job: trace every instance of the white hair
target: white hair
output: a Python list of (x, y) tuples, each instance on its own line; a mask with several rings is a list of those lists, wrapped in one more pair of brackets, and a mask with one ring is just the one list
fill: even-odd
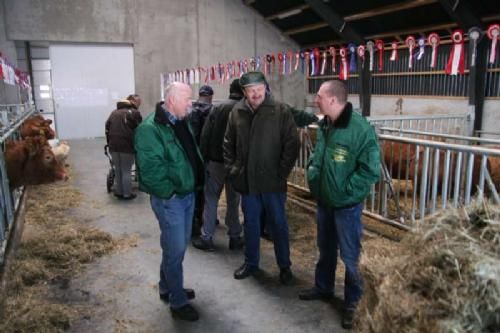
[(168, 84), (164, 91), (164, 98), (165, 102), (167, 101), (169, 97), (175, 99), (177, 94), (179, 90), (184, 89), (192, 89), (187, 84), (180, 82), (173, 82), (169, 84)]

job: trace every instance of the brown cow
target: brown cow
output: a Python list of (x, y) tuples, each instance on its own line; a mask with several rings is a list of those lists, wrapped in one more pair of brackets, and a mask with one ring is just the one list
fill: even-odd
[(43, 118), (40, 114), (32, 117), (25, 120), (21, 126), (20, 132), (22, 138), (41, 136), (45, 137), (47, 140), (55, 138), (55, 133), (49, 125), (52, 124), (52, 120)]
[(8, 142), (4, 153), (9, 181), (11, 188), (16, 188), (23, 185), (33, 185), (49, 183), (58, 180), (67, 180), (67, 176), (64, 167), (56, 160), (54, 154), (44, 137), (29, 137), (24, 140)]

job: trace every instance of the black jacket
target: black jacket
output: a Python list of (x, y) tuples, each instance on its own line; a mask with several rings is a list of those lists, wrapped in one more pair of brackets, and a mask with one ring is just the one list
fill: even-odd
[(225, 165), (228, 170), (229, 177), (238, 193), (287, 192), (287, 178), (292, 169), (298, 155), (299, 143), (297, 129), (292, 114), (287, 105), (275, 101), (268, 96), (255, 112), (251, 110), (244, 99), (238, 102), (230, 113), (223, 144)]
[(201, 133), (200, 148), (202, 154), (205, 161), (213, 161), (221, 163), (224, 163), (223, 150), (223, 143), (229, 115), (235, 104), (242, 99), (242, 96), (238, 94), (231, 94), (228, 100), (214, 107), (206, 120)]
[(117, 109), (112, 111), (105, 124), (105, 131), (107, 143), (108, 143), (110, 152), (116, 152), (133, 154), (135, 152), (134, 147), (134, 132), (136, 127), (141, 123), (142, 119), (140, 112), (136, 109), (135, 105), (126, 100), (117, 102)]
[(192, 105), (193, 108), (191, 113), (188, 115), (187, 120), (189, 121), (198, 145), (200, 144), (200, 138), (201, 134), (205, 121), (209, 114), (212, 108), (212, 104), (207, 103), (198, 101), (194, 101)]

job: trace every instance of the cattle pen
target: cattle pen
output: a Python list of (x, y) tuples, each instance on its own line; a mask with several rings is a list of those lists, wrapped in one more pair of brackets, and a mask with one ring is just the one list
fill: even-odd
[(15, 226), (15, 217), (20, 206), (24, 189), (12, 189), (9, 184), (4, 154), (6, 141), (16, 139), (20, 137), (19, 130), (24, 121), (33, 115), (36, 111), (34, 105), (29, 103), (15, 105), (0, 105), (0, 120), (1, 124), (0, 133), (0, 144), (2, 148), (0, 152), (0, 184), (1, 188), (0, 205), (0, 212), (1, 216), (0, 223), (0, 265), (4, 260), (6, 248), (8, 241), (11, 236)]

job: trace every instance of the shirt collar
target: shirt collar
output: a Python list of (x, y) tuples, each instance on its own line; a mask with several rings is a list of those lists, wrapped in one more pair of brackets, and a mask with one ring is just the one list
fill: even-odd
[(177, 118), (177, 117), (167, 110), (164, 105), (162, 106), (165, 111), (166, 114), (169, 121), (174, 125), (178, 119)]

